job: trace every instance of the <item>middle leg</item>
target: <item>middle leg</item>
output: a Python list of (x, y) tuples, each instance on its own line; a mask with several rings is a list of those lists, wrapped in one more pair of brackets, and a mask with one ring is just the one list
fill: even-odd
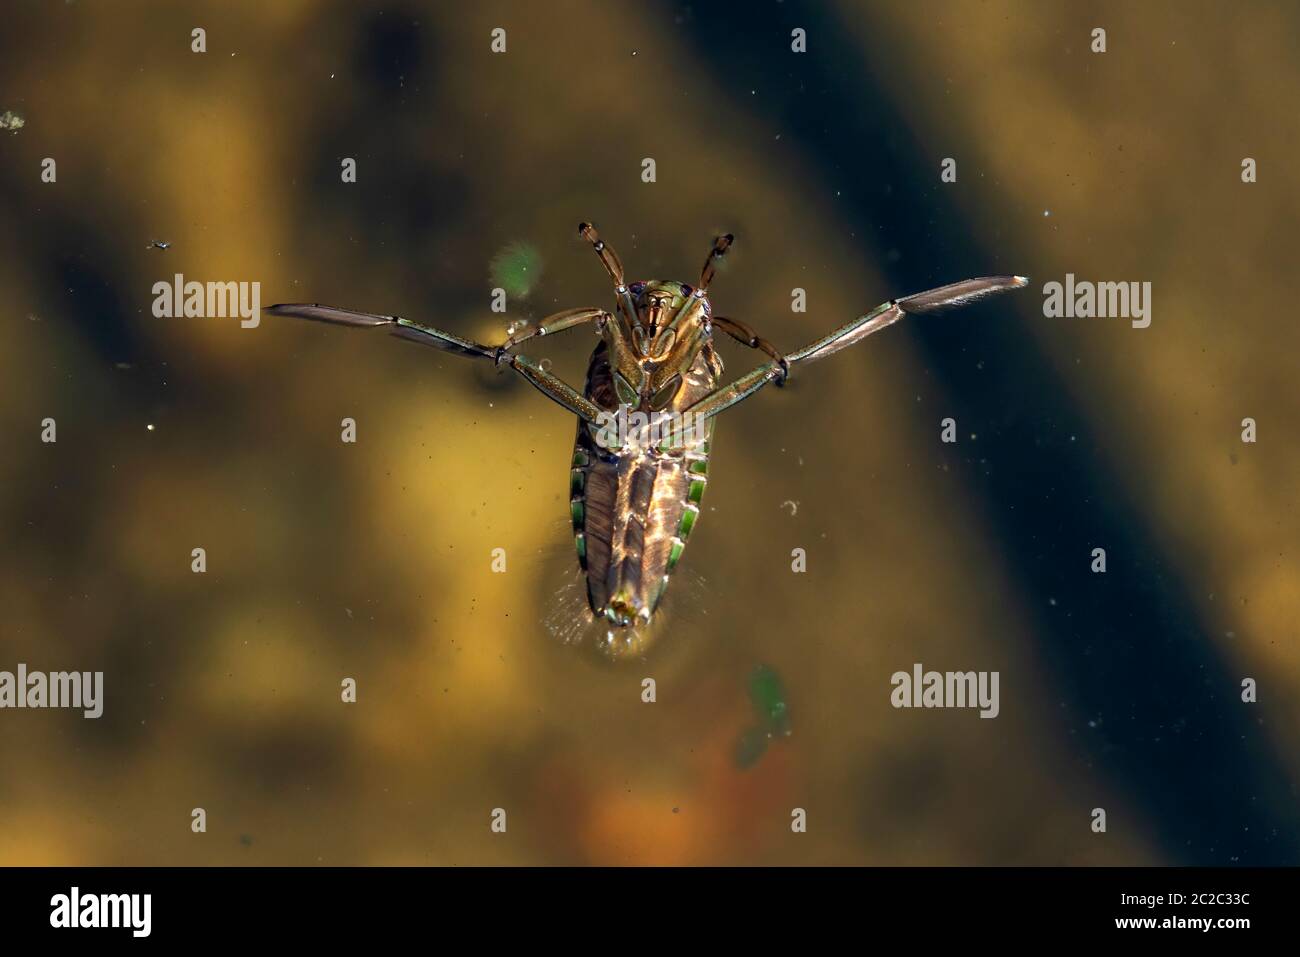
[[(384, 327), (394, 336), (433, 347), (453, 354), (490, 360), (499, 366), (507, 363), (546, 396), (586, 421), (595, 424), (603, 411), (580, 392), (527, 357), (506, 352), (510, 342), (494, 348), (467, 338), (415, 322), (400, 316), (372, 314), (317, 304), (296, 303), (275, 305), (265, 310), (269, 314), (364, 328)], [(537, 335), (570, 327), (606, 314), (597, 309), (578, 309), (556, 314), (544, 320), (533, 333)]]
[(576, 308), (555, 313), (546, 317), (524, 331), (510, 336), (499, 348), (498, 362), (504, 361), (504, 355), (529, 339), (563, 331), (595, 320), (600, 326), (611, 317), (607, 311), (597, 308)]

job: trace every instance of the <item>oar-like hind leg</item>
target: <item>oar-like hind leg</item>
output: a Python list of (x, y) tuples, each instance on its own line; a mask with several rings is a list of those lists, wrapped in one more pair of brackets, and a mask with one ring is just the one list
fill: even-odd
[[(1028, 280), (1017, 275), (966, 280), (882, 304), (873, 310), (799, 350), (757, 368), (731, 383), (708, 394), (682, 412), (683, 419), (698, 429), (703, 422), (742, 401), (773, 381), (784, 380), (790, 366), (823, 358), (851, 345), (911, 314), (923, 314), (968, 304), (984, 297), (1025, 286)], [(657, 446), (664, 450), (679, 446), (685, 436), (679, 431)]]
[[(387, 316), (353, 311), (317, 304), (277, 304), (265, 310), (270, 314), (359, 327), (387, 327), (392, 335), (434, 347), (452, 354), (486, 359), (498, 364), (508, 364), (546, 396), (569, 411), (594, 424), (602, 410), (571, 386), (523, 355), (513, 355), (507, 350), (527, 336), (495, 348), (397, 316)], [(603, 310), (568, 310), (542, 321), (537, 328), (555, 332), (599, 317)]]

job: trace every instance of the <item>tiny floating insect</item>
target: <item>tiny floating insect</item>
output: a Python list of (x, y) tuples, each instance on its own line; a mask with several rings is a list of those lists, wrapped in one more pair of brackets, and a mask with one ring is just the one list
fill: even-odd
[[(911, 314), (925, 314), (1026, 285), (1019, 275), (971, 279), (887, 302), (794, 352), (783, 353), (741, 320), (714, 314), (708, 292), (719, 263), (734, 241), (731, 234), (716, 237), (696, 286), (664, 280), (626, 282), (622, 261), (589, 223), (578, 227), (599, 258), (614, 286), (614, 312), (598, 307), (567, 309), (509, 335), (503, 344), (493, 347), (399, 317), (358, 312), (317, 304), (281, 304), (270, 307), (269, 314), (361, 327), (385, 327), (395, 336), (460, 355), (512, 368), (550, 399), (578, 417), (570, 477), (570, 509), (576, 552), (592, 614), (612, 628), (632, 632), (650, 624), (697, 522), (709, 472), (710, 447), (716, 416), (771, 384), (783, 385), (794, 367), (811, 363), (856, 343)], [(594, 324), (602, 339), (590, 357), (584, 388), (580, 391), (517, 350), (528, 340), (588, 324)], [(712, 340), (718, 331), (766, 355), (770, 361), (723, 385), (724, 368)], [(637, 645), (629, 634), (623, 646)]]
[(162, 250), (166, 250), (170, 248), (171, 244), (169, 241), (153, 240), (147, 244), (146, 248), (156, 248)]

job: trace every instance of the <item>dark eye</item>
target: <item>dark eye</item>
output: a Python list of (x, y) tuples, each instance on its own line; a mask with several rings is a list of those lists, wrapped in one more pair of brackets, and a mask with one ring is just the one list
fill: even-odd
[(672, 401), (682, 384), (682, 379), (680, 375), (675, 375), (656, 392), (651, 401), (651, 408), (656, 411), (664, 408)]
[(637, 296), (641, 295), (645, 288), (645, 282), (643, 281), (633, 282), (629, 287), (629, 291), (633, 296)]
[(690, 297), (693, 291), (692, 287), (686, 284), (681, 284), (682, 292), (683, 297)]

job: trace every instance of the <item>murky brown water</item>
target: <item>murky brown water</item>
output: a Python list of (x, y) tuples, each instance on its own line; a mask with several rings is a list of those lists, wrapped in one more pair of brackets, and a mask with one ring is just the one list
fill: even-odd
[[(0, 668), (103, 670), (105, 715), (0, 710), (0, 863), (1295, 863), (1298, 574), (1296, 327), (1288, 287), (1297, 209), (1295, 10), (1108, 4), (1088, 15), (1064, 4), (847, 4), (814, 14), (758, 3), (749, 15), (671, 5), (476, 6), (279, 3), (172, 10), (137, 4), (22, 5), (0, 30), (0, 105), (26, 122), (0, 135), (0, 488)], [(719, 421), (703, 511), (647, 657), (614, 666), (552, 637), (582, 605), (566, 512), (573, 420), (519, 380), (375, 333), (278, 321), (153, 317), (156, 281), (260, 281), (262, 302), (317, 301), (406, 316), (494, 343), (512, 320), (612, 301), (604, 273), (574, 226), (593, 219), (635, 277), (694, 280), (717, 231), (738, 235), (712, 301), (790, 351), (887, 299), (974, 274), (1027, 273), (1029, 290), (961, 313), (906, 322), (729, 411)], [(1000, 672), (1000, 714), (892, 708), (890, 675), (925, 668)], [(1042, 282), (1151, 281), (1153, 323), (1043, 317)], [(530, 296), (492, 314), (490, 262), (514, 242), (531, 244), (542, 267)], [(757, 749), (753, 674), (763, 664), (777, 677), (792, 732)], [(595, 337), (577, 330), (534, 350), (578, 382)], [(738, 373), (759, 359), (726, 343), (727, 368)], [(1259, 704), (1239, 702), (1243, 677), (1260, 681)], [(1108, 53), (1089, 52), (1089, 30), (1108, 28)], [(1258, 159), (1259, 183), (1241, 183), (1242, 158)], [(1109, 550), (1106, 576), (1088, 572), (1097, 546)], [(957, 158), (957, 183), (939, 182), (942, 158)], [(1088, 828), (1094, 807), (1110, 814), (1104, 837)], [(808, 30), (808, 53), (789, 51), (794, 27)], [(357, 160), (357, 183), (339, 182), (343, 157)], [(1258, 420), (1259, 442), (1240, 442), (1245, 416)], [(492, 28), (507, 29), (507, 53), (491, 54)], [(57, 444), (39, 441), (43, 418), (57, 420)], [(207, 573), (191, 573), (192, 548), (206, 548)], [(192, 28), (206, 29), (207, 53), (190, 52)], [(194, 807), (207, 810), (207, 834), (190, 832)], [(958, 442), (939, 442), (943, 418), (955, 418)], [(807, 811), (808, 833), (791, 833), (792, 809)], [(358, 442), (339, 441), (343, 418), (356, 420)], [(492, 809), (506, 809), (507, 833), (489, 830)], [(57, 183), (40, 181), (43, 158), (57, 160)], [(792, 289), (806, 290), (808, 312), (791, 313)]]

